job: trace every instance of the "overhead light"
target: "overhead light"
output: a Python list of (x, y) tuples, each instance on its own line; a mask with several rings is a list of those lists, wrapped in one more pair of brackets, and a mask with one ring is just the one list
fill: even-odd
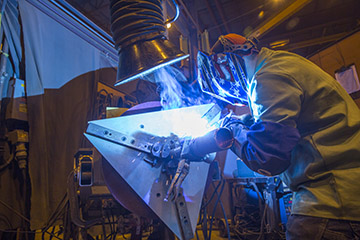
[(281, 40), (273, 42), (269, 44), (271, 48), (277, 48), (287, 45), (289, 43), (289, 39), (283, 39), (285, 40)]
[(260, 11), (259, 15), (258, 13), (258, 18), (260, 19), (264, 17), (264, 11)]
[(171, 23), (167, 23), (166, 26), (168, 29), (171, 28), (172, 24), (171, 26)]

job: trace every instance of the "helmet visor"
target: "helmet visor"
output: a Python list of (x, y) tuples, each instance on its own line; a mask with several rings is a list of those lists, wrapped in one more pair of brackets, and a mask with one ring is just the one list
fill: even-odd
[(221, 53), (208, 56), (207, 54), (199, 51), (197, 56), (198, 68), (198, 80), (202, 91), (226, 102), (233, 104), (237, 104), (239, 103), (247, 105), (248, 100), (247, 93), (248, 85), (247, 87), (246, 74), (242, 58), (238, 55), (233, 53)]

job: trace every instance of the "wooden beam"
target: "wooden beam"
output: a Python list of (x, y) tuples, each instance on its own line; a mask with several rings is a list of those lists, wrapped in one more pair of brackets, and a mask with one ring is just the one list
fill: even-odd
[(282, 10), (271, 18), (267, 20), (261, 24), (250, 33), (249, 36), (253, 37), (260, 38), (271, 30), (278, 25), (287, 19), (295, 13), (312, 1), (310, 0), (295, 0), (294, 2)]
[(327, 36), (299, 42), (287, 45), (275, 49), (279, 49), (288, 51), (292, 51), (293, 50), (307, 47), (322, 44), (324, 43), (336, 41), (344, 37), (349, 33), (347, 32), (342, 32), (344, 33), (340, 33)]
[(272, 36), (268, 38), (265, 38), (261, 39), (261, 43), (265, 43), (264, 44), (273, 42), (274, 41), (285, 39), (291, 39), (295, 38), (300, 35), (303, 35), (315, 30), (315, 31), (322, 32), (322, 29), (331, 26), (345, 24), (347, 24), (354, 20), (353, 19), (352, 17), (348, 17), (350, 18), (345, 18), (333, 21), (328, 22), (323, 24), (320, 24), (305, 28), (294, 31), (290, 31), (286, 33)]

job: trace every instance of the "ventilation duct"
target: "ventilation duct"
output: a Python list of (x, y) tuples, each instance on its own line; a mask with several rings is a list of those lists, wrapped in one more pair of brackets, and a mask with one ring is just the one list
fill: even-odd
[(116, 86), (138, 78), (166, 65), (174, 63), (188, 57), (188, 56), (176, 48), (171, 42), (166, 39), (165, 34), (166, 29), (163, 16), (162, 0), (112, 0), (110, 5), (111, 11), (111, 29), (116, 48), (119, 53), (119, 57)]

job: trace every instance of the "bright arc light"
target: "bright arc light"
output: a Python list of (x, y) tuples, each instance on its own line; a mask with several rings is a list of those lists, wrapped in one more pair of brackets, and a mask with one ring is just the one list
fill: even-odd
[(199, 112), (189, 109), (189, 111), (184, 113), (183, 111), (181, 115), (182, 116), (176, 115), (177, 116), (170, 114), (165, 117), (171, 119), (172, 125), (174, 126), (173, 129), (173, 133), (182, 138), (183, 137), (193, 137), (193, 138), (202, 136), (206, 134), (208, 132), (216, 128), (214, 125), (210, 126), (208, 120), (202, 116)]

